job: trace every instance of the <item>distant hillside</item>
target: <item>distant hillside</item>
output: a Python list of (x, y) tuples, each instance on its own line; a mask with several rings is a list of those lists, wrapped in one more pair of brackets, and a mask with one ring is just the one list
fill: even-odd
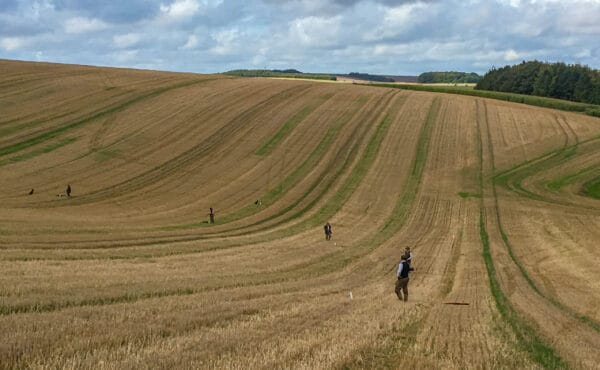
[(322, 80), (336, 80), (336, 76), (329, 74), (324, 74), (304, 73), (294, 69), (276, 70), (278, 69), (270, 70), (255, 70), (242, 69), (238, 70), (233, 70), (224, 72), (224, 74), (233, 76), (244, 77), (274, 77), (297, 78), (313, 79)]
[(340, 76), (349, 78), (357, 80), (369, 81), (380, 82), (394, 82), (394, 80), (393, 79), (386, 76), (378, 75), (373, 75), (366, 73), (352, 72), (346, 75), (338, 75)]
[(477, 83), (482, 77), (475, 73), (458, 72), (452, 71), (447, 72), (425, 72), (418, 76), (417, 82), (422, 83)]
[(376, 82), (391, 83), (396, 82), (413, 83), (417, 83), (417, 76), (406, 76), (384, 75), (375, 75), (364, 73), (352, 72), (348, 74), (338, 74), (337, 76), (341, 78), (348, 78), (354, 80)]
[(568, 65), (564, 63), (547, 63), (536, 61), (523, 62), (517, 65), (508, 66), (498, 69), (494, 68), (485, 74), (475, 88), (481, 90), (489, 90), (555, 98), (593, 104), (600, 104), (600, 71), (579, 65)]
[(417, 83), (418, 81), (418, 76), (397, 76), (391, 75), (393, 76), (386, 76), (394, 80), (394, 82), (411, 83)]

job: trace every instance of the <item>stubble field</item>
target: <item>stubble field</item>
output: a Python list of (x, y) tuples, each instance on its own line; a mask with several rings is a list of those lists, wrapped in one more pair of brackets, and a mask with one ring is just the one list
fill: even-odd
[[(0, 60), (0, 368), (307, 368), (596, 368), (600, 362), (600, 203), (586, 189), (600, 181), (600, 119), (572, 113), (474, 97), (343, 84), (172, 73), (17, 62)], [(405, 246), (412, 247), (414, 259), (408, 303), (400, 302), (394, 294), (395, 270)], [(333, 227), (333, 240), (325, 241), (322, 225), (329, 221)], [(209, 206), (216, 210), (216, 224), (208, 224)], [(68, 183), (72, 188), (72, 197), (62, 196)]]

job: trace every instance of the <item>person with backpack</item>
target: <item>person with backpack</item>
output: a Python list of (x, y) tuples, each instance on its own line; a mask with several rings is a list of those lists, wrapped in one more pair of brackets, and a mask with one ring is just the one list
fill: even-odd
[(395, 288), (395, 292), (399, 300), (403, 300), (405, 303), (408, 299), (408, 290), (409, 276), (409, 272), (414, 270), (407, 261), (405, 255), (403, 255), (400, 262), (398, 266), (397, 275), (397, 279)]

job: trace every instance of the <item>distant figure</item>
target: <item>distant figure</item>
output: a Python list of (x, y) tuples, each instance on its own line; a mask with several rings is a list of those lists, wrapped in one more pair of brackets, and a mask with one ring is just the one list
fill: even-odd
[(67, 197), (71, 197), (71, 188), (69, 184), (68, 184), (66, 189), (66, 193)]
[(259, 199), (255, 201), (254, 204), (258, 206), (261, 206), (262, 205), (262, 201)]
[(395, 287), (395, 292), (399, 300), (403, 300), (405, 303), (408, 299), (408, 290), (409, 276), (409, 272), (414, 270), (409, 264), (406, 260), (405, 254), (401, 257), (401, 261), (398, 266), (397, 275), (397, 279)]
[(331, 226), (329, 222), (328, 222), (324, 225), (324, 229), (326, 240), (331, 240), (332, 230)]
[(214, 224), (215, 221), (214, 220), (215, 212), (214, 214), (214, 210), (211, 206), (210, 208), (209, 219), (209, 223), (212, 224)]
[(405, 252), (403, 256), (405, 257), (407, 263), (410, 265), (412, 264), (412, 261), (413, 255), (411, 251), (409, 246), (405, 247)]
[(32, 188), (28, 194), (31, 195), (34, 193), (34, 189)]

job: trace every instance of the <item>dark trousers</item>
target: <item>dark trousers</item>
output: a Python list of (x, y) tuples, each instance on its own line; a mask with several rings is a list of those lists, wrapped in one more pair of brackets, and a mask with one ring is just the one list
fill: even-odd
[(409, 278), (407, 277), (405, 278), (398, 278), (396, 282), (395, 291), (395, 292), (400, 300), (407, 301), (408, 297), (408, 286)]

